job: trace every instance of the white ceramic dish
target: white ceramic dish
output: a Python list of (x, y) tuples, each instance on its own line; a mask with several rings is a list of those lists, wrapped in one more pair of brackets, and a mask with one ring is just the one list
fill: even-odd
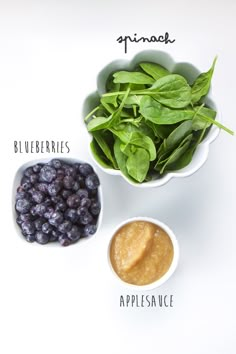
[[(15, 197), (17, 188), (20, 184), (21, 179), (23, 175), (23, 171), (27, 168), (38, 163), (48, 163), (53, 158), (45, 158), (43, 159), (38, 159), (32, 160), (20, 166), (15, 175), (13, 183), (12, 198), (12, 204), (13, 220), (15, 227), (16, 231), (21, 238), (26, 242), (23, 235), (21, 233), (20, 227), (18, 226), (16, 222), (16, 218), (17, 214), (15, 208)], [(101, 210), (98, 218), (97, 225), (97, 230), (95, 234), (85, 238), (82, 238), (77, 242), (72, 245), (80, 244), (89, 241), (89, 240), (94, 238), (98, 232), (101, 225), (103, 213), (103, 200), (102, 189), (101, 184), (98, 188), (98, 194), (99, 200), (101, 204)], [(76, 158), (55, 157), (67, 163), (85, 163), (85, 161), (80, 160)], [(57, 242), (51, 242), (46, 245), (49, 246), (57, 246), (60, 244)], [(35, 241), (32, 245), (38, 245)], [(93, 170), (96, 172), (96, 169)]]
[[(118, 225), (114, 231), (108, 246), (108, 250), (107, 254), (109, 266), (115, 278), (122, 284), (127, 287), (142, 291), (147, 290), (151, 290), (160, 286), (166, 282), (174, 273), (177, 267), (179, 259), (179, 247), (178, 242), (175, 235), (171, 229), (165, 224), (159, 220), (147, 217), (135, 217), (127, 220)], [(114, 270), (110, 258), (110, 249), (113, 237), (120, 228), (129, 223), (135, 221), (146, 221), (154, 224), (158, 226), (164, 230), (169, 236), (172, 242), (174, 251), (174, 256), (170, 267), (168, 271), (158, 280), (150, 284), (144, 285), (135, 285), (127, 283), (120, 278)]]
[[(167, 68), (171, 72), (177, 73), (183, 75), (188, 81), (191, 84), (198, 75), (199, 75), (200, 71), (190, 63), (176, 63), (171, 56), (164, 52), (160, 51), (144, 51), (136, 55), (131, 61), (123, 60), (117, 60), (109, 64), (98, 74), (97, 81), (97, 91), (88, 96), (84, 103), (83, 112), (83, 118), (98, 104), (100, 95), (106, 92), (106, 82), (109, 76), (114, 72), (118, 70), (133, 70), (138, 63), (142, 61), (146, 61), (155, 62)], [(219, 133), (220, 129), (214, 125), (212, 126), (204, 140), (198, 146), (189, 165), (180, 170), (167, 173), (157, 180), (141, 183), (134, 183), (122, 174), (120, 170), (105, 168), (99, 164), (93, 156), (92, 152), (90, 151), (92, 157), (97, 166), (102, 169), (106, 173), (116, 176), (120, 176), (126, 180), (130, 184), (136, 187), (145, 188), (162, 186), (174, 177), (180, 178), (189, 176), (196, 172), (206, 161), (208, 156), (210, 143), (211, 143), (215, 140)], [(217, 111), (216, 121), (217, 119), (220, 123), (220, 116), (219, 109), (211, 98), (211, 91), (208, 95), (204, 102)]]

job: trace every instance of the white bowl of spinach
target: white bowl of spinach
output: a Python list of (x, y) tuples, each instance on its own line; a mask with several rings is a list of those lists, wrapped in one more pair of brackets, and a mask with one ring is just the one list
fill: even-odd
[(97, 91), (88, 96), (84, 104), (84, 119), (88, 131), (91, 135), (91, 141), (90, 146), (93, 158), (100, 168), (107, 173), (121, 176), (132, 185), (144, 187), (155, 187), (163, 185), (173, 177), (183, 177), (191, 175), (201, 167), (208, 157), (209, 145), (217, 136), (221, 128), (232, 134), (234, 133), (219, 122), (219, 112), (209, 92), (216, 59), (208, 71), (202, 73), (190, 63), (176, 63), (168, 54), (158, 51), (145, 51), (136, 55), (132, 61), (117, 60), (106, 66), (99, 74), (97, 80)]

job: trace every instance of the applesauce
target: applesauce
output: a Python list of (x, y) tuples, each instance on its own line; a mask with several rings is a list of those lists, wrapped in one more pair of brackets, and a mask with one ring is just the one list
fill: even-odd
[(110, 260), (114, 270), (122, 280), (128, 283), (136, 285), (143, 285), (150, 284), (159, 279), (167, 272), (171, 265), (174, 254), (174, 250), (172, 242), (169, 236), (162, 228), (155, 224), (148, 221), (133, 221), (121, 227), (115, 234), (111, 242), (110, 251)]

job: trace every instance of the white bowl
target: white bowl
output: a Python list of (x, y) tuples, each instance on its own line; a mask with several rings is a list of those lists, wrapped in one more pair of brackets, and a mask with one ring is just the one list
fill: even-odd
[[(25, 239), (21, 232), (19, 225), (16, 222), (16, 218), (17, 214), (15, 208), (15, 201), (16, 191), (19, 185), (25, 169), (38, 163), (47, 163), (53, 159), (54, 157), (51, 157), (53, 158), (48, 158), (38, 159), (32, 160), (20, 166), (15, 175), (13, 184), (12, 197), (12, 205), (13, 219), (16, 231), (21, 238), (25, 241)], [(101, 205), (101, 209), (97, 222), (97, 230), (95, 234), (87, 237), (86, 238), (82, 238), (77, 242), (71, 245), (73, 245), (78, 243), (80, 244), (89, 240), (93, 238), (98, 232), (101, 225), (103, 213), (103, 200), (102, 189), (101, 184), (98, 188), (98, 197)], [(66, 163), (84, 163), (86, 162), (75, 158), (59, 157), (55, 157), (60, 160), (65, 162)], [(59, 245), (59, 243), (57, 242), (50, 242), (46, 245), (51, 246)], [(38, 244), (35, 242), (31, 244)], [(94, 170), (96, 174), (96, 170), (94, 169)]]
[[(200, 71), (190, 63), (176, 63), (170, 55), (161, 51), (143, 51), (136, 55), (131, 61), (125, 60), (117, 60), (109, 64), (104, 68), (102, 69), (97, 78), (97, 91), (88, 96), (84, 102), (83, 111), (83, 118), (99, 103), (100, 96), (106, 92), (106, 82), (109, 76), (114, 72), (120, 70), (133, 70), (138, 63), (142, 61), (147, 61), (157, 63), (165, 67), (170, 71), (184, 76), (188, 81), (191, 84), (200, 73)], [(130, 184), (136, 187), (145, 188), (162, 186), (174, 177), (186, 177), (191, 175), (197, 171), (207, 160), (209, 149), (209, 145), (215, 140), (218, 135), (220, 130), (217, 126), (213, 125), (204, 139), (198, 146), (194, 154), (191, 162), (185, 167), (180, 170), (166, 173), (163, 177), (150, 181), (142, 183), (137, 183), (133, 182), (123, 175), (120, 170), (105, 168), (98, 163), (90, 150), (91, 157), (96, 164), (100, 168), (106, 173), (116, 176), (120, 176), (126, 180)], [(217, 111), (216, 120), (220, 122), (220, 116), (219, 109), (211, 98), (211, 93), (210, 91), (205, 100), (205, 104)], [(90, 134), (92, 141), (92, 135)]]
[[(112, 272), (115, 277), (119, 282), (127, 287), (132, 288), (135, 290), (140, 290), (142, 291), (155, 289), (163, 284), (172, 276), (176, 269), (178, 264), (179, 258), (179, 247), (178, 242), (175, 235), (171, 229), (165, 224), (159, 220), (147, 217), (134, 217), (125, 221), (118, 225), (114, 231), (108, 246), (108, 254), (107, 252), (108, 262), (109, 266)], [(136, 285), (128, 283), (122, 280), (115, 271), (111, 263), (110, 256), (110, 251), (111, 245), (113, 238), (119, 229), (125, 225), (129, 223), (135, 221), (144, 221), (152, 223), (158, 226), (164, 230), (168, 235), (172, 241), (174, 254), (172, 262), (170, 267), (166, 273), (159, 279), (152, 283), (144, 285)]]

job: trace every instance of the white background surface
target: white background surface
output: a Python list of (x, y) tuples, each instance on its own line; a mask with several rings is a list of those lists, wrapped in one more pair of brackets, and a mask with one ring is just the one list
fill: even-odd
[[(103, 227), (90, 242), (66, 248), (31, 245), (25, 242), (17, 235), (12, 221), (11, 198), (13, 177), (19, 166), (26, 161), (49, 155), (13, 154), (13, 140), (69, 140), (72, 155), (89, 160), (87, 135), (82, 123), (81, 109), (85, 96), (96, 88), (96, 74), (109, 62), (118, 58), (131, 58), (139, 51), (146, 49), (166, 50), (178, 61), (191, 62), (203, 72), (209, 68), (215, 55), (219, 56), (213, 81), (213, 95), (222, 110), (222, 122), (236, 131), (235, 114), (235, 26), (236, 4), (233, 0), (197, 1), (100, 1), (6, 1), (0, 0), (0, 83), (1, 147), (0, 221), (1, 238), (0, 251), (0, 352), (6, 354), (92, 353), (133, 354), (149, 353), (176, 354), (234, 354), (236, 345), (235, 335), (236, 261), (235, 253), (236, 243), (235, 227), (236, 195), (235, 179), (236, 171), (235, 153), (236, 139), (223, 132), (212, 145), (207, 163), (194, 175), (186, 179), (170, 181), (167, 185), (154, 190), (135, 189), (119, 178), (99, 173), (104, 192), (104, 214)], [(119, 295), (135, 294), (114, 281), (106, 262), (106, 251), (113, 227), (125, 219), (137, 215), (156, 217), (171, 226), (179, 241), (181, 254), (179, 267), (174, 276), (163, 286), (149, 294), (174, 294), (174, 308), (119, 308)], [(119, 35), (158, 35), (167, 31), (177, 40), (173, 45), (155, 44), (130, 44), (127, 56), (123, 51), (123, 45), (115, 43)]]

